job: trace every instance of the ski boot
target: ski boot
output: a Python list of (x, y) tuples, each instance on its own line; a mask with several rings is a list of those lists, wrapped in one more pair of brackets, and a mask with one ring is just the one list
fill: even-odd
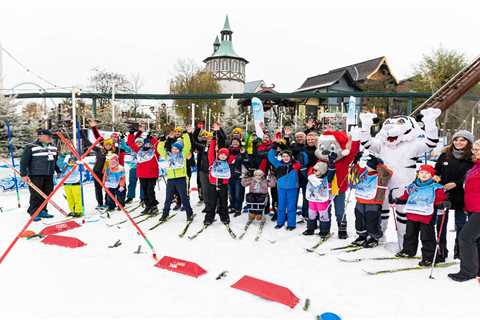
[(341, 239), (346, 239), (348, 238), (347, 227), (347, 223), (345, 222), (341, 222), (338, 226), (338, 238)]
[(365, 248), (373, 248), (378, 246), (378, 240), (372, 237), (367, 237), (369, 238), (365, 241), (364, 242), (362, 246)]
[(315, 231), (312, 229), (309, 229), (305, 230), (302, 234), (306, 236), (309, 236), (314, 235)]
[(240, 210), (234, 209), (234, 215), (232, 216), (236, 217), (240, 216), (242, 213)]
[(193, 220), (193, 215), (189, 215), (191, 216), (187, 216), (187, 222), (192, 222)]
[(432, 260), (424, 258), (422, 258), (422, 259), (418, 264), (419, 266), (424, 267), (428, 267), (432, 266), (433, 262)]
[(294, 226), (287, 226), (286, 230), (288, 231), (292, 231), (296, 229), (296, 227)]
[(328, 236), (329, 238), (330, 232), (321, 231), (317, 234), (319, 235), (321, 239), (325, 240)]
[(132, 203), (133, 199), (134, 198), (127, 198), (125, 202), (125, 204), (129, 204)]
[(360, 237), (356, 237), (358, 238), (354, 240), (351, 244), (357, 246), (364, 246), (364, 245), (366, 242), (367, 238), (364, 236), (358, 236)]
[(464, 282), (469, 280), (477, 278), (474, 276), (470, 276), (465, 274), (461, 272), (457, 272), (459, 273), (452, 273), (448, 274), (448, 277), (455, 281), (460, 282)]
[(401, 258), (410, 258), (414, 257), (414, 254), (410, 254), (403, 250), (402, 250), (399, 252), (394, 256)]
[(160, 222), (164, 222), (168, 219), (169, 215), (167, 212), (164, 212), (160, 218), (159, 220)]
[(159, 210), (158, 210), (157, 206), (152, 206), (154, 207), (151, 207), (147, 214), (152, 215), (150, 216), (155, 216), (159, 214)]
[(38, 216), (38, 217), (43, 218), (53, 218), (54, 216), (49, 214), (47, 211), (43, 210), (42, 210)]

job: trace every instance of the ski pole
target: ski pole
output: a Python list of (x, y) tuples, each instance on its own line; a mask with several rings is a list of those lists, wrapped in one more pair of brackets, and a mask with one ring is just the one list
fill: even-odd
[[(26, 183), (43, 198), (47, 200), (48, 197), (40, 188), (30, 181)], [(52, 200), (50, 198), (49, 202), (52, 206), (56, 208), (59, 212), (65, 216), (69, 215), (57, 204)], [(0, 162), (6, 164), (9, 168), (13, 170), (14, 174), (16, 174), (20, 175), (20, 172), (9, 163), (5, 160), (0, 158)]]
[(443, 209), (442, 212), (443, 212), (439, 229), (437, 233), (437, 230), (435, 225), (434, 227), (437, 234), (436, 237), (436, 246), (432, 263), (431, 271), (429, 277), (429, 279), (436, 279), (433, 277), (433, 273), (435, 265), (436, 259), (440, 245), (440, 239), (443, 229), (446, 214), (448, 214), (449, 213), (444, 210), (446, 209)]
[[(81, 164), (79, 165), (80, 179), (81, 198), (82, 212), (82, 224), (86, 223), (85, 222), (85, 204), (84, 197), (83, 178), (83, 165)], [(78, 153), (81, 153), (82, 148), (81, 145), (81, 137), (80, 124), (81, 123), (77, 122), (77, 141)]]
[[(50, 200), (53, 196), (60, 188), (68, 178), (71, 175), (78, 165), (79, 164), (75, 163), (71, 170), (67, 173), (55, 187), (53, 190), (44, 201), (31, 216), (29, 220), (11, 243), (7, 248), (0, 258), (0, 265), (9, 253), (16, 243), (20, 238), (23, 232), (25, 232), (35, 218), (40, 213)], [(81, 162), (93, 149), (100, 141), (98, 138), (87, 151), (85, 154), (78, 158)]]
[[(157, 260), (157, 256), (154, 247), (150, 241), (143, 232), (138, 225), (132, 218), (130, 214), (120, 202), (116, 198), (104, 184), (102, 180), (98, 178), (98, 177), (86, 162), (85, 167), (92, 175), (95, 180), (100, 184), (107, 194), (115, 203), (126, 215), (128, 219), (142, 237), (152, 251), (152, 255), (155, 260)], [(71, 143), (71, 142), (66, 139), (62, 134), (63, 133), (58, 132), (57, 134), (60, 139), (64, 142), (74, 155), (75, 157), (80, 158), (79, 154)]]
[[(6, 121), (8, 138), (9, 150), (9, 151), (11, 158), (12, 166), (15, 167), (14, 155), (13, 151), (12, 138), (12, 133), (10, 125), (8, 121)], [(18, 185), (16, 172), (14, 170), (14, 180), (16, 191), (17, 202), (18, 208), (21, 208), (20, 200), (19, 191)]]

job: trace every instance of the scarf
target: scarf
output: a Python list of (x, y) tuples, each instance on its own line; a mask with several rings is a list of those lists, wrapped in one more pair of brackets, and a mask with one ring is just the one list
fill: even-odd
[(464, 158), (464, 150), (459, 150), (455, 148), (453, 148), (452, 153), (453, 157), (458, 160)]

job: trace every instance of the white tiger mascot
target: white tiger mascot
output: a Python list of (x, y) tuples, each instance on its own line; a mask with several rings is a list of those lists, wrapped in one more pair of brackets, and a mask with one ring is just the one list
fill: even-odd
[[(394, 172), (388, 186), (389, 190), (393, 190), (394, 197), (400, 196), (406, 186), (415, 180), (416, 176), (416, 163), (419, 158), (429, 152), (437, 146), (438, 140), (438, 129), (436, 123), (436, 119), (441, 115), (441, 109), (429, 108), (421, 111), (424, 129), (421, 128), (419, 124), (414, 118), (407, 116), (396, 116), (385, 120), (381, 129), (375, 137), (371, 137), (371, 129), (377, 114), (367, 113), (360, 114), (361, 128), (360, 127), (361, 144), (365, 149), (379, 157)], [(400, 249), (403, 249), (403, 239), (406, 229), (406, 223), (407, 219), (404, 210), (404, 206), (396, 205), (396, 217), (397, 233)], [(390, 212), (389, 208), (388, 197), (386, 197), (382, 210), (382, 229), (384, 232), (387, 226)]]

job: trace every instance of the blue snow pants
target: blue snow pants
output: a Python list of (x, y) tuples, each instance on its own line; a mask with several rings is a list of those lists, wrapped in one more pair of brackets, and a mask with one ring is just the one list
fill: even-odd
[(287, 189), (277, 188), (278, 192), (278, 210), (277, 225), (283, 226), (287, 219), (287, 227), (296, 227), (296, 217), (297, 201), (296, 203), (298, 190), (297, 188)]

